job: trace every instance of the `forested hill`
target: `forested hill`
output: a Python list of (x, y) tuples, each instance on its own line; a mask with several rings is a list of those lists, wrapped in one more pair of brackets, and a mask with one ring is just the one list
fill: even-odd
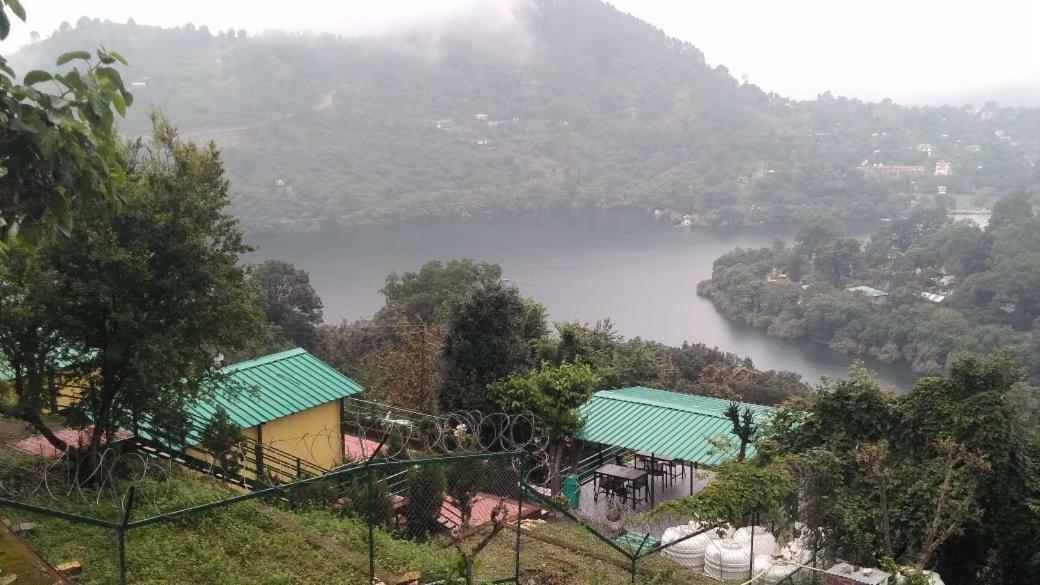
[[(804, 216), (808, 207), (823, 206), (849, 216), (895, 216), (910, 203), (906, 192), (935, 193), (938, 183), (959, 194), (990, 188), (999, 193), (1036, 185), (1040, 110), (980, 107), (906, 108), (889, 103), (869, 104), (825, 95), (811, 102), (795, 102), (735, 80), (724, 67), (709, 67), (698, 49), (595, 0), (537, 1), (521, 12), (516, 35), (474, 27), (433, 40), (423, 37), (364, 40), (270, 34), (255, 38), (189, 25), (171, 29), (83, 20), (21, 50), (12, 59), (19, 71), (50, 66), (61, 51), (103, 45), (123, 53), (131, 63), (124, 76), (138, 100), (122, 129), (129, 134), (145, 132), (149, 103), (162, 108), (190, 139), (214, 139), (222, 148), (237, 198), (236, 211), (250, 229), (309, 229), (440, 216), (453, 217), (569, 206), (596, 207), (625, 205), (695, 214), (695, 222), (721, 224), (790, 220)], [(865, 162), (924, 166), (920, 175), (890, 175), (860, 167)], [(952, 176), (934, 176), (936, 160), (952, 162)]]

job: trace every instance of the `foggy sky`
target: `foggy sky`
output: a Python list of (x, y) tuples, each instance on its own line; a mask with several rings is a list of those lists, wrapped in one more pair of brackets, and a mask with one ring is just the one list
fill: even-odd
[[(1040, 106), (1040, 3), (1027, 0), (872, 0), (868, 3), (839, 0), (714, 0), (614, 0), (613, 5), (699, 47), (712, 65), (724, 64), (739, 79), (743, 74), (766, 90), (805, 100), (825, 91), (872, 100), (888, 97), (903, 103), (961, 103), (1016, 95), (1020, 101)], [(134, 0), (24, 0), (30, 21), (14, 23), (12, 35), (1, 47), (5, 54), (28, 40), (31, 29), (46, 37), (63, 21), (74, 23), (82, 15), (121, 22), (132, 16), (138, 23), (171, 26), (189, 22), (215, 30), (244, 28), (254, 34), (268, 29), (335, 33), (350, 36), (387, 36), (417, 33), (435, 38), (450, 31), (481, 29), (504, 35), (523, 36), (523, 12), (529, 8), (528, 0), (298, 0), (289, 3), (252, 0), (181, 0), (177, 3)]]

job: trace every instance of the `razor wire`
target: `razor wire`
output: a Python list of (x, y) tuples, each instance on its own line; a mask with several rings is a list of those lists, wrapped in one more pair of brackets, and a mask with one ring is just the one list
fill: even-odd
[[(216, 486), (211, 490), (189, 489), (187, 482), (177, 482), (187, 466), (205, 475), (253, 489), (272, 486), (290, 487), (302, 480), (345, 475), (341, 472), (375, 461), (392, 461), (436, 458), (464, 454), (513, 452), (519, 455), (511, 462), (518, 480), (531, 485), (545, 485), (549, 476), (549, 458), (537, 433), (537, 421), (529, 415), (467, 411), (436, 415), (414, 413), (379, 405), (379, 416), (373, 416), (375, 408), (362, 409), (348, 403), (339, 429), (321, 428), (296, 437), (273, 437), (260, 441), (244, 438), (221, 452), (212, 452), (197, 444), (178, 449), (139, 444), (134, 437), (102, 446), (91, 464), (62, 454), (54, 459), (22, 451), (0, 443), (0, 505), (21, 503), (63, 511), (75, 510), (101, 520), (113, 520), (124, 510), (131, 487), (135, 490), (135, 510), (161, 514), (171, 512), (170, 501), (186, 509), (236, 494)], [(347, 458), (334, 467), (325, 468), (313, 463), (342, 452)], [(257, 448), (262, 453), (263, 469), (258, 466)]]

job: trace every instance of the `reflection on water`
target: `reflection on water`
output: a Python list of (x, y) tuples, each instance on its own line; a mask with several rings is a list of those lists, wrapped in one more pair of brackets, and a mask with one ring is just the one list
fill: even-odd
[[(762, 226), (738, 228), (676, 228), (638, 212), (613, 212), (531, 215), (466, 222), (434, 222), (254, 238), (257, 259), (280, 258), (310, 271), (314, 286), (325, 302), (325, 321), (353, 320), (373, 314), (383, 303), (378, 291), (388, 273), (415, 270), (428, 260), (467, 257), (501, 263), (506, 276), (530, 296), (547, 305), (553, 319), (593, 321), (610, 316), (621, 333), (669, 343), (698, 342), (752, 358), (759, 368), (796, 371), (812, 384), (822, 375), (843, 375), (851, 359), (817, 344), (771, 338), (762, 332), (725, 320), (710, 302), (695, 295), (697, 282), (710, 277), (713, 259), (734, 248), (770, 246), (776, 239), (791, 240), (797, 226)], [(906, 367), (867, 362), (887, 385), (906, 389), (915, 377)], [(877, 228), (874, 223), (850, 224), (849, 235), (863, 238)]]

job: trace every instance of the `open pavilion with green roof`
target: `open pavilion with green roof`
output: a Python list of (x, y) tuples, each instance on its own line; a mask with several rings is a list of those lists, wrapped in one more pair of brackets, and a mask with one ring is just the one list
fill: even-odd
[[(579, 409), (586, 420), (583, 428), (575, 438), (590, 442), (646, 452), (703, 466), (714, 466), (736, 455), (736, 448), (718, 450), (717, 437), (733, 438), (732, 425), (724, 411), (732, 404), (736, 404), (742, 412), (746, 408), (751, 410), (754, 422), (760, 423), (773, 413), (772, 407), (717, 398), (638, 386), (597, 392)], [(754, 454), (754, 446), (749, 444), (747, 454)]]
[[(597, 392), (579, 409), (585, 420), (582, 429), (574, 437), (596, 446), (597, 451), (576, 468), (582, 487), (582, 507), (588, 506), (584, 500), (595, 499), (596, 486), (588, 485), (599, 466), (610, 465), (609, 458), (619, 462), (622, 452), (633, 451), (651, 457), (650, 467), (654, 467), (655, 459), (678, 467), (683, 473), (683, 482), (661, 480), (661, 491), (650, 482), (650, 503), (678, 497), (701, 488), (707, 484), (694, 476), (698, 468), (711, 468), (736, 456), (739, 448), (738, 440), (732, 433), (732, 423), (725, 413), (729, 405), (736, 404), (741, 412), (748, 408), (756, 425), (765, 422), (775, 410), (771, 407), (724, 399), (637, 386)], [(748, 445), (747, 455), (754, 455), (754, 445)], [(686, 466), (691, 467), (688, 480), (685, 476)], [(729, 448), (718, 438), (729, 440)]]

